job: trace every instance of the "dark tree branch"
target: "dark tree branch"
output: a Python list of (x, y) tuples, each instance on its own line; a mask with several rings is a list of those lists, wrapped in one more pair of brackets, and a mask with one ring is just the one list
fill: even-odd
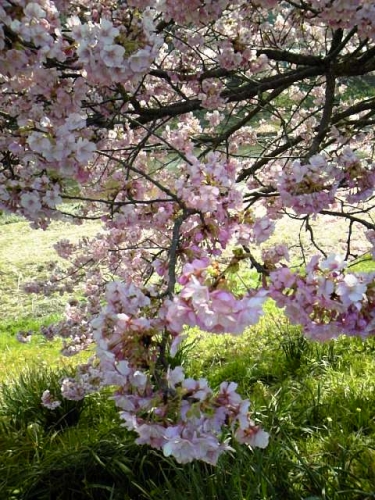
[(325, 102), (322, 116), (318, 131), (308, 151), (306, 156), (307, 158), (314, 155), (319, 151), (319, 147), (324, 138), (329, 130), (329, 126), (333, 108), (335, 95), (335, 78), (334, 74), (330, 68), (326, 75), (326, 81)]
[(307, 232), (309, 232), (311, 242), (316, 249), (326, 258), (327, 258), (327, 255), (321, 247), (316, 243), (314, 234), (313, 229), (310, 223), (309, 216), (306, 216), (304, 220), (305, 227)]
[(257, 52), (258, 57), (262, 54), (266, 55), (270, 59), (276, 61), (283, 62), (287, 62), (293, 64), (304, 66), (325, 66), (325, 61), (322, 57), (304, 54), (296, 53), (287, 50), (271, 49), (259, 49)]
[(356, 222), (362, 225), (368, 229), (375, 229), (375, 224), (355, 216), (349, 213), (330, 210), (322, 210), (320, 213), (324, 215), (329, 215), (329, 216), (345, 218), (349, 220), (349, 221)]
[(167, 293), (170, 298), (173, 297), (176, 280), (177, 249), (178, 250), (180, 234), (180, 229), (182, 224), (189, 214), (189, 212), (185, 210), (181, 215), (176, 218), (173, 229), (172, 242), (168, 254), (169, 258), (168, 269), (168, 284)]

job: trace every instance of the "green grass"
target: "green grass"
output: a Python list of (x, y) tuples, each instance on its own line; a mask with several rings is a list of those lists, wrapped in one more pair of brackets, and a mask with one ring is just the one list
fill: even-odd
[(1, 310), (2, 314), (1, 320), (9, 319), (16, 320), (21, 317), (27, 317), (42, 318), (63, 311), (66, 303), (66, 297), (62, 296), (45, 297), (40, 295), (26, 294), (23, 290), (23, 285), (29, 281), (46, 279), (49, 275), (49, 263), (58, 261), (62, 266), (66, 263), (58, 258), (53, 246), (59, 239), (67, 238), (76, 243), (81, 236), (91, 236), (97, 233), (99, 226), (97, 222), (89, 222), (80, 226), (59, 222), (52, 223), (47, 231), (31, 229), (28, 223), (13, 216), (0, 215), (0, 271), (2, 306)]
[[(69, 359), (60, 354), (61, 346), (61, 341), (46, 341), (39, 333), (41, 327), (57, 322), (61, 319), (67, 300), (66, 296), (48, 296), (28, 294), (23, 291), (23, 284), (33, 280), (40, 280), (49, 276), (49, 262), (58, 260), (64, 266), (64, 260), (58, 259), (53, 246), (59, 239), (64, 238), (77, 242), (80, 237), (94, 235), (99, 229), (98, 223), (89, 223), (79, 226), (63, 223), (52, 223), (48, 230), (33, 230), (25, 220), (13, 215), (1, 214), (0, 219), (0, 288), (2, 300), (0, 322), (0, 381), (14, 378), (26, 366), (71, 366), (87, 358), (86, 354), (81, 355), (77, 358)], [(16, 336), (19, 331), (32, 333), (31, 342), (22, 344), (16, 340)]]
[[(67, 358), (60, 353), (62, 345), (60, 338), (53, 341), (46, 340), (39, 332), (42, 326), (46, 326), (57, 321), (62, 318), (60, 314), (53, 314), (39, 318), (21, 318), (16, 321), (8, 320), (0, 321), (0, 382), (11, 380), (18, 376), (23, 369), (30, 366), (49, 367), (69, 367), (85, 360), (89, 355), (89, 353), (82, 353), (72, 358)], [(24, 344), (17, 340), (16, 336), (19, 331), (28, 333), (32, 333), (30, 342)]]

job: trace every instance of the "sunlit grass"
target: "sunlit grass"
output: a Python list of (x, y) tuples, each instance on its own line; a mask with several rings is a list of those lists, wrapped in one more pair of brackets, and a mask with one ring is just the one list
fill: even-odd
[(26, 294), (23, 289), (23, 285), (30, 281), (43, 279), (49, 277), (49, 263), (59, 261), (63, 264), (63, 260), (58, 258), (53, 246), (59, 239), (65, 238), (75, 242), (84, 235), (91, 236), (97, 233), (99, 228), (98, 223), (90, 222), (80, 226), (60, 222), (53, 223), (46, 231), (31, 229), (27, 221), (3, 215), (0, 218), (0, 289), (2, 302), (1, 307), (1, 320), (10, 319), (17, 320), (21, 317), (42, 317), (63, 311), (66, 301), (66, 297), (44, 297), (40, 295)]
[[(25, 318), (14, 321), (10, 320), (0, 321), (0, 382), (15, 379), (25, 367), (37, 366), (40, 367), (56, 367), (71, 366), (84, 361), (89, 357), (89, 352), (84, 352), (70, 359), (60, 353), (62, 346), (61, 339), (57, 339), (53, 341), (46, 340), (39, 332), (41, 327), (56, 322), (60, 319), (60, 315), (56, 314), (39, 318)], [(17, 340), (16, 336), (19, 331), (32, 334), (29, 342), (22, 343)]]

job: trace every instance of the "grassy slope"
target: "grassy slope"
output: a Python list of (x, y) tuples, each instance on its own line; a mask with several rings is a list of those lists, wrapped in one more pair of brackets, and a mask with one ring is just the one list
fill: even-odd
[(84, 235), (89, 236), (95, 234), (98, 229), (98, 223), (87, 223), (82, 226), (60, 223), (53, 223), (47, 231), (30, 229), (28, 222), (13, 219), (8, 219), (3, 216), (0, 220), (0, 289), (2, 300), (1, 315), (3, 319), (14, 319), (27, 316), (42, 317), (62, 310), (65, 300), (56, 298), (47, 298), (25, 294), (22, 289), (23, 284), (34, 279), (39, 279), (48, 276), (48, 262), (56, 261), (57, 255), (52, 246), (60, 239), (67, 238), (74, 242)]
[[(53, 223), (47, 231), (31, 229), (28, 223), (11, 216), (0, 216), (0, 288), (1, 304), (0, 327), (0, 380), (12, 378), (19, 373), (22, 368), (31, 364), (54, 366), (73, 362), (61, 356), (59, 352), (61, 347), (60, 341), (52, 342), (47, 342), (37, 333), (42, 326), (58, 320), (64, 310), (67, 297), (48, 297), (26, 294), (21, 287), (27, 282), (48, 276), (48, 262), (56, 260), (57, 256), (52, 246), (60, 239), (65, 238), (75, 242), (82, 236), (89, 236), (95, 234), (98, 229), (98, 223), (87, 223), (81, 226), (61, 223)], [(14, 337), (20, 331), (34, 331), (31, 342), (26, 344), (20, 344)]]

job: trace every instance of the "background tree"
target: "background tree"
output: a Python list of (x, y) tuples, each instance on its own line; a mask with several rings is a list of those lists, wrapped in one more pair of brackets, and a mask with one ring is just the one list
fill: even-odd
[[(138, 442), (161, 448), (183, 463), (198, 458), (215, 464), (220, 453), (229, 448), (228, 433), (251, 446), (266, 446), (268, 436), (248, 416), (249, 403), (237, 394), (235, 384), (222, 383), (218, 394), (213, 394), (206, 381), (187, 379), (175, 356), (186, 324), (215, 333), (239, 333), (259, 319), (264, 301), (270, 296), (312, 338), (325, 339), (344, 333), (366, 337), (374, 333), (374, 274), (345, 271), (362, 254), (374, 253), (375, 228), (371, 215), (374, 183), (373, 132), (375, 97), (369, 78), (375, 69), (375, 8), (369, 1), (327, 1), (299, 2), (202, 0), (144, 0), (83, 2), (15, 0), (2, 2), (0, 9), (1, 162), (0, 208), (26, 216), (35, 228), (46, 228), (53, 218), (80, 223), (88, 218), (102, 220), (103, 229), (94, 239), (83, 239), (77, 247), (63, 239), (56, 247), (58, 254), (70, 262), (68, 271), (56, 266), (49, 282), (29, 284), (29, 291), (47, 293), (70, 292), (83, 283), (84, 300), (69, 302), (66, 320), (46, 330), (46, 336), (61, 335), (65, 340), (64, 352), (71, 355), (95, 341), (98, 357), (80, 370), (77, 379), (65, 379), (62, 390), (67, 398), (79, 398), (103, 385), (115, 386), (114, 396), (126, 426), (139, 434)], [(347, 227), (342, 255), (316, 244), (314, 220), (323, 225), (322, 216), (344, 219)], [(286, 215), (300, 222), (301, 232), (295, 236), (300, 259), (294, 256), (292, 272), (286, 245), (267, 245), (278, 220)], [(239, 288), (237, 275), (250, 266), (260, 275), (258, 286), (245, 282)], [(318, 254), (309, 259), (301, 236), (306, 229)], [(358, 248), (353, 233), (364, 229), (368, 247)], [(49, 393), (43, 404), (55, 405)]]

